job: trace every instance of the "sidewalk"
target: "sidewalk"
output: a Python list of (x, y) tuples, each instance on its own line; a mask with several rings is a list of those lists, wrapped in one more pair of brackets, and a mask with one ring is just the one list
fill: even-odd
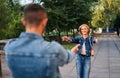
[[(120, 38), (99, 38), (99, 44), (95, 44), (94, 46), (96, 54), (95, 53), (95, 57), (92, 57), (92, 61), (91, 59), (92, 63), (91, 68), (90, 78), (120, 78)], [(62, 76), (62, 78), (76, 78), (75, 60), (75, 58), (72, 63), (69, 64), (62, 67), (60, 67)], [(12, 78), (9, 73), (10, 73), (9, 71), (6, 63), (4, 57), (2, 57), (2, 66), (3, 74), (4, 78)]]

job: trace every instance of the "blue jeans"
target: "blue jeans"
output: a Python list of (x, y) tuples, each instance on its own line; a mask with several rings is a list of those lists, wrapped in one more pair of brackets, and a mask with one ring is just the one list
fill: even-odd
[(77, 74), (77, 78), (89, 78), (90, 71), (91, 61), (90, 57), (78, 55), (76, 59), (76, 66)]

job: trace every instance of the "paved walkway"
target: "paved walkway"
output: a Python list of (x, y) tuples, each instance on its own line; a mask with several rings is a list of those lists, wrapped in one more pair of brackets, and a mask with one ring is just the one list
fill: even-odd
[[(92, 57), (92, 61), (91, 59), (92, 63), (91, 68), (90, 78), (120, 78), (120, 38), (99, 38), (99, 44), (95, 44), (94, 46), (96, 54), (95, 53), (95, 57)], [(75, 60), (73, 60), (73, 62), (69, 64), (62, 67), (60, 67), (62, 76), (62, 78), (76, 78)], [(2, 59), (2, 67), (4, 78), (12, 78), (9, 75), (9, 71), (7, 67), (7, 65), (5, 61), (5, 59)], [(3, 58), (5, 57), (1, 57)]]

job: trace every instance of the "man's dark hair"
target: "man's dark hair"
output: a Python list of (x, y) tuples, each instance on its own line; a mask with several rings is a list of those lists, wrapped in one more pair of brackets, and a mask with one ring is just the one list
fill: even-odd
[(46, 18), (46, 12), (44, 8), (39, 4), (35, 3), (31, 3), (31, 4), (26, 5), (24, 9), (24, 16), (25, 20), (27, 23), (32, 24), (39, 25), (42, 19)]

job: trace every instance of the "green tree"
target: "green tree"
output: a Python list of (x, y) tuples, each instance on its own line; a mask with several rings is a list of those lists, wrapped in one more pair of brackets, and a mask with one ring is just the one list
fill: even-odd
[[(49, 20), (47, 25), (48, 25), (46, 29), (47, 34), (49, 35), (49, 32), (52, 32), (54, 29), (58, 34), (60, 38), (61, 32), (65, 31), (68, 36), (68, 31), (70, 31), (78, 28), (80, 24), (87, 23), (85, 24), (89, 24), (91, 19), (91, 13), (89, 9), (93, 2), (95, 2), (98, 0), (70, 0), (72, 1), (68, 0), (32, 0), (30, 1), (36, 2), (42, 4), (43, 4), (43, 6), (47, 9), (48, 15)], [(1, 30), (4, 36), (2, 37), (7, 38), (9, 38), (18, 37), (19, 33), (24, 30), (24, 29), (20, 21), (20, 20), (22, 16), (22, 5), (20, 5), (20, 0), (1, 0), (1, 1), (5, 2), (1, 4), (3, 9), (5, 9), (5, 14), (3, 10), (3, 14), (1, 9), (1, 13), (5, 16), (5, 22), (7, 23), (2, 23), (6, 25), (1, 25), (1, 27), (5, 26), (4, 28), (0, 30), (0, 32)], [(6, 3), (5, 4), (5, 5), (2, 4)], [(6, 7), (3, 7), (4, 6)], [(74, 35), (74, 32), (73, 33)]]
[(93, 12), (92, 20), (91, 23), (93, 27), (100, 27), (105, 28), (103, 27), (113, 26), (113, 23), (115, 19), (118, 12), (119, 12), (120, 4), (120, 0), (102, 0), (98, 1), (95, 5), (96, 6), (92, 6), (92, 8), (91, 8)]
[(2, 39), (3, 35), (4, 37), (2, 30), (4, 28), (7, 26), (8, 18), (8, 13), (9, 9), (7, 8), (8, 4), (7, 0), (0, 0), (0, 39)]
[[(47, 26), (51, 28), (47, 28), (50, 30), (51, 29), (53, 30), (54, 28), (58, 30), (63, 30), (68, 31), (72, 29), (77, 29), (80, 24), (86, 23), (88, 24), (91, 19), (91, 13), (89, 9), (91, 9), (88, 7), (90, 7), (93, 1), (98, 1), (96, 0), (71, 0), (73, 1), (67, 0), (41, 0), (44, 2), (44, 6), (47, 8), (49, 19), (49, 21), (52, 21), (47, 25), (53, 25), (51, 26)], [(51, 22), (54, 21), (53, 23)], [(50, 24), (51, 23), (53, 24)]]
[(98, 1), (96, 0), (71, 0), (72, 1), (68, 0), (40, 0), (44, 2), (44, 5), (43, 6), (47, 9), (48, 13), (48, 17), (49, 19), (47, 28), (46, 32), (47, 32), (49, 36), (49, 32), (54, 31), (52, 30), (56, 30), (56, 32), (58, 32), (59, 39), (60, 39), (61, 33), (61, 32), (65, 31), (68, 36), (68, 33), (71, 29), (73, 32), (72, 32), (74, 36), (74, 30), (74, 29), (78, 29), (79, 25), (83, 24), (84, 23), (89, 24), (89, 22), (91, 19), (91, 14), (90, 9), (89, 11), (91, 5), (93, 1)]
[(0, 29), (5, 27), (7, 23), (7, 18), (6, 20), (8, 13), (7, 11), (10, 10), (5, 6), (9, 6), (8, 5), (6, 0), (0, 0)]
[(7, 4), (6, 7), (8, 10), (6, 10), (7, 12), (6, 16), (8, 16), (4, 19), (8, 19), (5, 21), (7, 22), (4, 28), (2, 29), (1, 30), (2, 36), (3, 34), (2, 38), (4, 39), (9, 38), (13, 38), (18, 37), (19, 33), (25, 29), (23, 27), (20, 20), (22, 16), (22, 11), (21, 6), (17, 0), (13, 0), (15, 1), (11, 0), (8, 1), (6, 0), (5, 4), (6, 3)]

